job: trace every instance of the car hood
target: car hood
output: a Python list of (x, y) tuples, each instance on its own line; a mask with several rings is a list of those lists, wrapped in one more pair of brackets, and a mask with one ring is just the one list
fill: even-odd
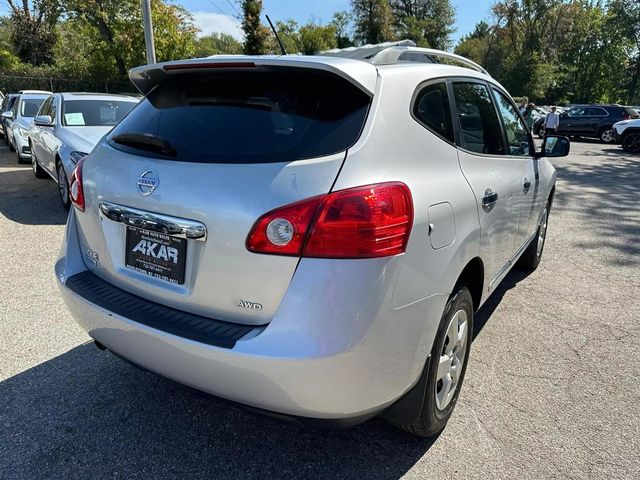
[(86, 153), (90, 153), (103, 136), (109, 132), (112, 127), (97, 127), (63, 127), (60, 131), (60, 139), (72, 150)]
[(630, 120), (625, 120), (617, 122), (612, 126), (618, 126), (627, 126), (625, 127), (632, 126), (640, 126), (640, 119), (628, 119)]

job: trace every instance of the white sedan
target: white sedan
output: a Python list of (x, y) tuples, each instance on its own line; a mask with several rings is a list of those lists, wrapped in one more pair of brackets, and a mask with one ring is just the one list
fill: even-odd
[(121, 95), (85, 93), (56, 93), (47, 98), (42, 105), (29, 130), (29, 142), (34, 175), (39, 178), (46, 178), (50, 176), (57, 182), (61, 200), (64, 207), (69, 208), (70, 204), (68, 179), (79, 160), (88, 154), (99, 141), (106, 134), (121, 120), (128, 114), (139, 101), (137, 97)]

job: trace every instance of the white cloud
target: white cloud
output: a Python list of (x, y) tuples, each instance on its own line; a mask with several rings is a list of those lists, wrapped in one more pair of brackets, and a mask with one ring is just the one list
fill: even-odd
[(199, 36), (205, 36), (214, 33), (223, 33), (231, 35), (238, 40), (242, 40), (243, 36), (240, 24), (236, 19), (223, 14), (200, 11), (192, 13), (195, 25), (201, 30)]

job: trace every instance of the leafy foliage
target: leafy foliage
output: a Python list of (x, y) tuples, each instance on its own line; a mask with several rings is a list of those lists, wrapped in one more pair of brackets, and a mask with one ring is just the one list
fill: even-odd
[(479, 22), (471, 34), (462, 38), (454, 51), (481, 64), (511, 92), (515, 95), (525, 95), (534, 100), (549, 103), (615, 102), (623, 100), (626, 95), (622, 72), (631, 69), (629, 32), (624, 30), (621, 14), (614, 9), (615, 1), (608, 5), (601, 1), (533, 0), (499, 0), (492, 6), (492, 23)]
[(450, 0), (390, 0), (389, 3), (395, 19), (396, 33), (397, 38), (410, 39), (420, 46), (428, 47), (445, 50), (451, 46), (451, 35), (454, 31), (455, 11), (451, 4)]
[(388, 0), (351, 0), (351, 7), (354, 20), (354, 37), (357, 42), (368, 44), (380, 43), (386, 41), (395, 40), (395, 35), (393, 28), (393, 15)]

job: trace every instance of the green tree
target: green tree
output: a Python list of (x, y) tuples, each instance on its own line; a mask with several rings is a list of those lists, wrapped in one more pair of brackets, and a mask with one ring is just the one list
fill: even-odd
[(609, 23), (621, 32), (628, 41), (626, 47), (626, 55), (629, 61), (625, 76), (623, 77), (628, 80), (625, 82), (626, 92), (626, 101), (630, 104), (636, 104), (640, 103), (640, 2), (631, 2), (624, 0), (610, 0), (610, 19)]
[(237, 40), (232, 36), (224, 33), (214, 33), (197, 39), (195, 43), (195, 57), (203, 57), (222, 54), (242, 54), (243, 50), (242, 43)]
[[(69, 18), (89, 28), (88, 33), (93, 39), (95, 60), (107, 63), (105, 70), (114, 69), (117, 75), (125, 76), (129, 68), (145, 63), (144, 33), (142, 27), (142, 14), (139, 0), (60, 0)], [(152, 0), (152, 15), (156, 44), (156, 53), (159, 61), (193, 57), (195, 50), (196, 28), (189, 13), (182, 7), (168, 3), (164, 0)]]
[(52, 51), (56, 40), (56, 32), (55, 27), (60, 14), (60, 9), (57, 0), (35, 0), (31, 2), (23, 0), (19, 6), (14, 0), (7, 0), (10, 11), (11, 39), (17, 55), (21, 60), (37, 66), (47, 63), (52, 63), (53, 59)]
[(389, 4), (389, 0), (351, 0), (351, 11), (354, 21), (354, 26), (355, 30), (354, 35), (355, 40), (360, 43), (371, 44), (394, 40), (395, 36), (393, 30), (393, 15)]
[(450, 0), (390, 0), (389, 3), (395, 19), (397, 37), (414, 40), (418, 45), (445, 50), (451, 46), (451, 35), (454, 30), (453, 26), (455, 22), (455, 10), (451, 4)]
[(336, 33), (336, 28), (331, 24), (323, 26), (312, 22), (310, 22), (300, 28), (301, 53), (308, 55), (312, 55), (322, 51), (338, 47), (337, 46)]
[(348, 32), (349, 25), (351, 21), (351, 15), (346, 11), (335, 12), (330, 23), (335, 28), (336, 46), (338, 48), (345, 48), (353, 46), (353, 41)]
[(242, 22), (242, 29), (245, 36), (245, 40), (243, 46), (244, 53), (248, 55), (257, 55), (265, 53), (266, 49), (266, 43), (269, 33), (265, 26), (261, 23), (260, 16), (262, 9), (262, 0), (242, 0), (241, 8), (243, 13)]

